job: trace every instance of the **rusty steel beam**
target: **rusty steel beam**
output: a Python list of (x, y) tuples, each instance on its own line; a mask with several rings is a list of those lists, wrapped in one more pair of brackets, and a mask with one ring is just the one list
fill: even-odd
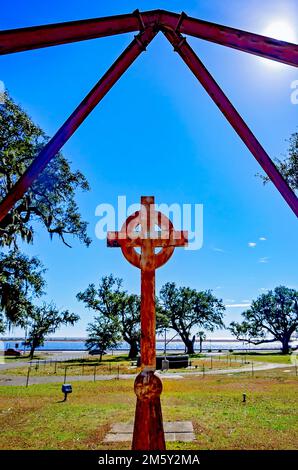
[(156, 33), (155, 29), (147, 28), (135, 38), (103, 76), (51, 139), (46, 145), (0, 204), (0, 222), (6, 216), (17, 200), (19, 200), (29, 188), (53, 157), (59, 152), (62, 147), (101, 100), (124, 73), (128, 68), (152, 40)]
[(215, 43), (249, 53), (266, 58), (281, 62), (289, 65), (298, 67), (298, 45), (282, 41), (257, 34), (195, 18), (189, 17), (184, 13), (178, 14), (162, 11), (160, 18), (160, 23), (163, 29), (174, 31), (189, 35)]
[(165, 36), (173, 46), (175, 51), (177, 52), (193, 73), (202, 85), (229, 122), (250, 151), (281, 194), (298, 218), (298, 199), (278, 170), (271, 159), (240, 115), (196, 54), (181, 34), (173, 31), (164, 31)]
[(0, 54), (5, 54), (63, 44), (141, 30), (149, 26), (184, 33), (205, 40), (246, 52), (294, 66), (298, 67), (298, 49), (297, 45), (230, 27), (187, 16), (185, 13), (178, 14), (162, 10), (154, 10), (141, 13), (137, 10), (131, 14), (118, 15), (107, 17), (90, 19), (8, 30), (0, 31)]
[(142, 14), (137, 10), (130, 14), (118, 15), (114, 16), (66, 22), (39, 26), (0, 31), (0, 54), (6, 54), (41, 48), (97, 38), (143, 30), (149, 26), (153, 26), (158, 23), (158, 11), (146, 12)]

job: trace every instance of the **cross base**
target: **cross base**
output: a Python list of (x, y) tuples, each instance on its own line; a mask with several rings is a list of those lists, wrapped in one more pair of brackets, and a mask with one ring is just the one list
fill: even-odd
[(144, 369), (135, 379), (134, 390), (137, 398), (134, 427), (132, 447), (132, 450), (166, 450), (161, 407), (160, 396), (162, 389), (162, 383), (159, 377), (155, 375), (153, 370)]

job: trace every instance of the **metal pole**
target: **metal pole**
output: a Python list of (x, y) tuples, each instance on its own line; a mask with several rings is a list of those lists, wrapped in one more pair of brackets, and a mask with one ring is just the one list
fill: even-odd
[(245, 52), (277, 61), (294, 66), (298, 67), (298, 45), (260, 35), (219, 24), (213, 23), (196, 18), (188, 17), (185, 13), (179, 14), (166, 11), (161, 14), (160, 22), (164, 29), (169, 29), (176, 31), (228, 47)]
[[(7, 54), (40, 48), (64, 44), (114, 35), (138, 31), (148, 25), (153, 25), (158, 23), (158, 18), (160, 14), (158, 10), (139, 13), (137, 9), (135, 12), (128, 14), (66, 22), (0, 31), (0, 54)], [(144, 27), (141, 23), (144, 22)]]
[(67, 368), (67, 366), (65, 366), (64, 375), (64, 385), (66, 382)]
[(54, 156), (60, 151), (63, 146), (78, 128), (81, 124), (128, 68), (152, 40), (156, 33), (152, 28), (147, 28), (135, 38), (119, 57), (99, 81), (52, 138), (45, 146), (3, 200), (0, 205), (0, 222), (4, 218), (14, 205), (25, 193)]
[(25, 355), (26, 348), (27, 336), (27, 324), (26, 322), (25, 331), (24, 345), (23, 354)]
[(269, 156), (254, 135), (241, 116), (221, 89), (217, 83), (182, 35), (173, 31), (164, 31), (164, 34), (171, 43), (176, 51), (187, 65), (202, 85), (229, 122), (250, 151), (281, 194), (287, 203), (298, 218), (298, 198), (289, 186), (272, 161)]
[(148, 25), (153, 25), (157, 28), (174, 30), (225, 46), (294, 66), (298, 66), (298, 49), (297, 45), (219, 24), (209, 22), (196, 18), (189, 17), (184, 13), (179, 14), (163, 10), (154, 10), (141, 12), (137, 10), (131, 14), (120, 15), (67, 22), (0, 31), (0, 54), (6, 54), (80, 41), (136, 31), (143, 29)]
[(94, 383), (96, 380), (96, 364), (94, 367)]
[(29, 365), (28, 369), (26, 383), (26, 389), (28, 387), (29, 381), (30, 371), (31, 369)]

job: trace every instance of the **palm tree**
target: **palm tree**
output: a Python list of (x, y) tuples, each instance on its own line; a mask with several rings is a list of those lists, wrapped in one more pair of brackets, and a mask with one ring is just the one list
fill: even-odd
[(206, 339), (206, 333), (205, 335), (204, 331), (199, 331), (197, 335), (199, 339), (200, 347), (200, 348), (199, 352), (202, 353), (202, 347), (203, 341), (207, 340)]

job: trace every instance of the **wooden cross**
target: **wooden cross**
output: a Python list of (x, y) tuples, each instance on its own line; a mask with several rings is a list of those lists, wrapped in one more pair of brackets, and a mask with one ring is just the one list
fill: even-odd
[[(142, 369), (145, 368), (155, 370), (156, 366), (155, 310), (155, 270), (167, 262), (173, 253), (175, 247), (187, 246), (187, 231), (175, 231), (172, 223), (163, 213), (155, 211), (154, 201), (154, 197), (150, 196), (141, 196), (141, 209), (127, 218), (120, 232), (108, 232), (107, 243), (108, 247), (121, 247), (123, 254), (128, 261), (135, 266), (141, 269), (141, 363)], [(140, 253), (137, 252), (135, 248), (140, 249)], [(155, 230), (158, 226), (160, 230)], [(160, 252), (155, 252), (160, 248)]]
[(156, 368), (155, 307), (155, 270), (167, 262), (173, 253), (176, 247), (187, 245), (187, 232), (174, 230), (172, 222), (163, 214), (155, 210), (154, 197), (145, 196), (141, 198), (141, 206), (140, 210), (129, 216), (123, 225), (120, 232), (108, 232), (107, 245), (111, 247), (121, 247), (123, 254), (128, 261), (141, 270), (141, 372), (136, 378), (134, 388), (137, 398), (132, 446), (132, 450), (165, 450), (165, 442), (160, 397), (162, 390), (162, 384), (160, 378), (154, 373)]

